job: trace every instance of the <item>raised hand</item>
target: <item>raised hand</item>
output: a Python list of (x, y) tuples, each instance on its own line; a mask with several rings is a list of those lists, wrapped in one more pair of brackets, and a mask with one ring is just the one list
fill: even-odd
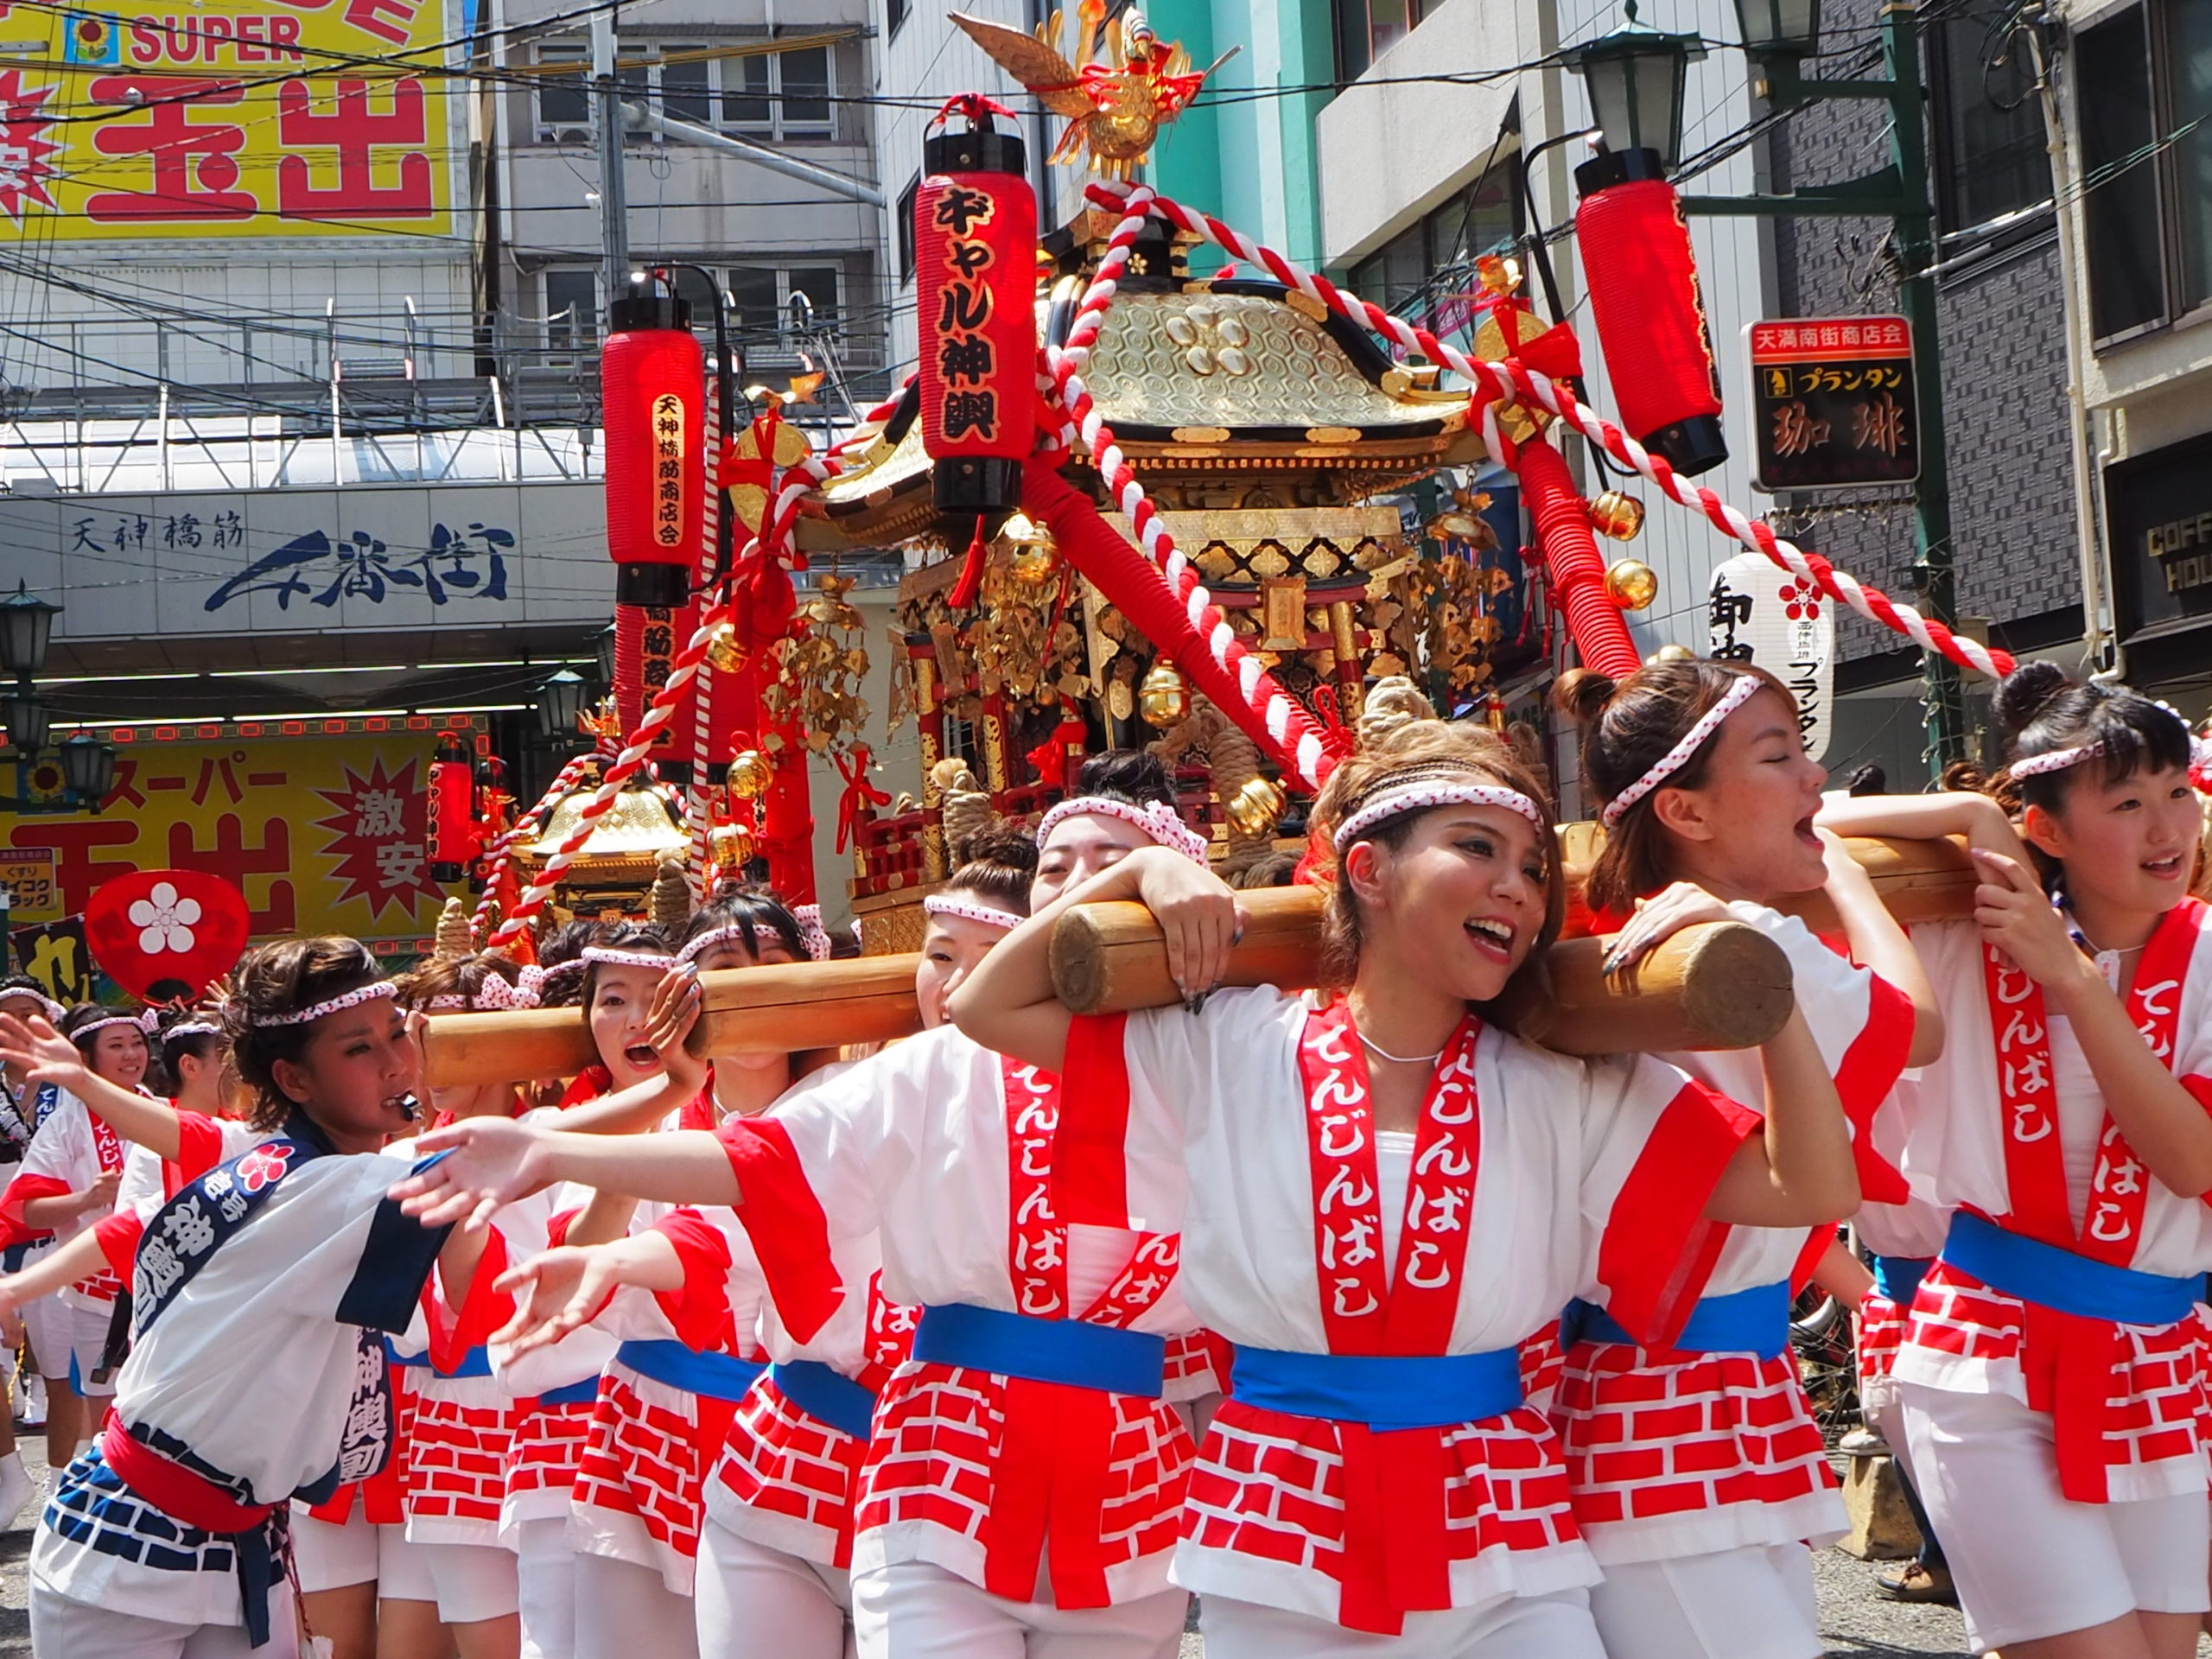
[(471, 1118), (425, 1135), (416, 1142), (416, 1153), (425, 1158), (442, 1153), (431, 1165), (393, 1185), (389, 1196), (401, 1202), (403, 1211), (429, 1228), (459, 1224), (471, 1231), (484, 1227), (498, 1208), (543, 1189), (554, 1179), (550, 1156), (535, 1129), (508, 1118)]

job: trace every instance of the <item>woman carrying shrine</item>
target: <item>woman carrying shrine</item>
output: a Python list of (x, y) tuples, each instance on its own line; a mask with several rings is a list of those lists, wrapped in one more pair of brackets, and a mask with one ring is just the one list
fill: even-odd
[[(1808, 1542), (1824, 1546), (1847, 1530), (1842, 1505), (1789, 1341), (1789, 1303), (1835, 1239), (1834, 1227), (1732, 1229), (1725, 1233), (1697, 1306), (1664, 1347), (1642, 1345), (1598, 1295), (1573, 1305), (1563, 1325), (1566, 1363), (1552, 1409), (1564, 1446), (1578, 1524), (1605, 1574), (1591, 1607), (1611, 1659), (1815, 1659), (1822, 1653)], [(1788, 957), (1798, 1008), (1851, 1122), (1863, 1192), (1902, 1198), (1903, 1179), (1872, 1154), (1869, 1126), (1908, 1064), (1925, 1064), (1942, 1051), (1942, 1023), (1912, 947), (1847, 849), (1814, 828), (1826, 773), (1805, 754), (1793, 698), (1765, 671), (1726, 663), (1689, 661), (1648, 664), (1618, 683), (1584, 669), (1562, 678), (1555, 701), (1582, 726), (1582, 775), (1598, 798), (1607, 839), (1586, 879), (1584, 899), (1600, 922), (1621, 927), (1606, 966), (1627, 971), (1659, 938), (1692, 922), (1735, 920), (1764, 932)], [(1710, 1052), (1661, 1056), (1721, 1094), (1749, 1104), (1760, 1099), (1758, 1059), (1747, 1052)], [(1774, 904), (1824, 891), (1843, 935), (1833, 946)]]
[(1577, 1531), (1560, 1446), (1543, 1415), (1523, 1404), (1518, 1347), (1575, 1294), (1603, 1298), (1627, 1325), (1662, 1340), (1678, 1331), (1726, 1224), (1805, 1228), (1847, 1213), (1857, 1197), (1846, 1127), (1816, 1042), (1797, 1014), (1762, 1052), (1763, 1119), (1654, 1058), (1579, 1062), (1522, 1045), (1497, 1023), (1492, 1005), (1559, 927), (1566, 894), (1540, 785), (1489, 733), (1419, 721), (1340, 763), (1314, 807), (1314, 855), (1328, 888), (1334, 994), (1217, 990), (1201, 1006), (1076, 1020), (1054, 998), (1047, 959), (1053, 923), (1071, 903), (1138, 899), (1160, 919), (1176, 982), (1195, 999), (1218, 983), (1237, 925), (1230, 892), (1202, 868), (1141, 850), (1039, 912), (955, 995), (953, 1018), (972, 1036), (1038, 1067), (1065, 1067), (1071, 1112), (1058, 1148), (1058, 1199), (1071, 1214), (1185, 1228), (1184, 1282), (1193, 1312), (1234, 1344), (1233, 1388), (1209, 1431), (1183, 1514), (1175, 1579), (1199, 1593), (1210, 1659), (1348, 1652), (1598, 1658), (1586, 1589), (1599, 1575)]
[(2177, 714), (2120, 686), (2072, 683), (2051, 664), (2029, 664), (2003, 682), (1993, 709), (2022, 805), (2018, 837), (1995, 800), (1973, 794), (1831, 800), (1821, 819), (1843, 833), (1967, 836), (1980, 874), (1974, 920), (1918, 925), (1911, 931), (1951, 1033), (1944, 1057), (1924, 1072), (1910, 1157), (1930, 1174), (1936, 1200), (1955, 1209), (1941, 1255), (1920, 1282), (1893, 1370), (1914, 1472), (1943, 1547), (1974, 1646), (2024, 1659), (2173, 1659), (2192, 1653), (2208, 1599), (2203, 1357), (2194, 1310), (2212, 1254), (2212, 967), (2204, 904), (2188, 894), (2200, 825), (2188, 728)]

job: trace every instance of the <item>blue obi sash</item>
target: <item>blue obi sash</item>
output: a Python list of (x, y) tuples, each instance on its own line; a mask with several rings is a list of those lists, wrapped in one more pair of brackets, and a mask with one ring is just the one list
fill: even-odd
[(625, 1341), (619, 1345), (613, 1358), (644, 1376), (683, 1392), (731, 1402), (739, 1401), (766, 1369), (763, 1364), (721, 1353), (700, 1352), (676, 1340)]
[(1934, 1262), (1933, 1259), (1875, 1255), (1872, 1257), (1871, 1267), (1877, 1293), (1903, 1309), (1909, 1309), (1915, 1300), (1919, 1284)]
[(536, 1397), (542, 1407), (557, 1407), (594, 1402), (597, 1396), (599, 1382), (598, 1376), (590, 1376), (570, 1384), (543, 1392)]
[(1503, 1415), (1523, 1404), (1518, 1353), (1510, 1349), (1451, 1356), (1349, 1356), (1269, 1350), (1238, 1344), (1235, 1350), (1232, 1396), (1244, 1405), (1288, 1414), (1359, 1423), (1380, 1432), (1447, 1426)]
[(818, 1361), (798, 1360), (772, 1364), (768, 1370), (771, 1382), (793, 1403), (811, 1416), (864, 1443), (871, 1438), (877, 1395), (831, 1367)]
[(2149, 1326), (2174, 1324), (2190, 1317), (2205, 1283), (2202, 1274), (2176, 1277), (2151, 1274), (2103, 1262), (2008, 1231), (1981, 1217), (1962, 1211), (1953, 1216), (1942, 1258), (1999, 1291), (2075, 1317)]
[[(1666, 1351), (1691, 1353), (1747, 1353), (1764, 1360), (1777, 1357), (1788, 1351), (1790, 1292), (1785, 1281), (1731, 1294), (1700, 1299), (1680, 1334)], [(1596, 1305), (1579, 1300), (1570, 1304), (1561, 1321), (1561, 1347), (1569, 1347), (1578, 1340), (1637, 1344), (1638, 1340)]]
[(1162, 1337), (1076, 1320), (1040, 1319), (964, 1304), (925, 1306), (918, 1323), (912, 1352), (915, 1360), (976, 1370), (1024, 1379), (1157, 1399), (1162, 1395), (1166, 1340)]
[(467, 1351), (458, 1366), (451, 1371), (438, 1370), (428, 1352), (404, 1357), (395, 1351), (388, 1337), (384, 1344), (388, 1362), (397, 1366), (430, 1370), (438, 1377), (453, 1379), (491, 1377), (493, 1371), (487, 1348), (482, 1344), (474, 1345)]

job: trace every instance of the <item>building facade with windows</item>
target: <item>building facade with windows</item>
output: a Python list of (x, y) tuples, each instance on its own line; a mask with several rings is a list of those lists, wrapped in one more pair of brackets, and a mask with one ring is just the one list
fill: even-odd
[(2204, 0), (2126, 0), (2121, 3), (2068, 5), (2057, 88), (2067, 140), (2058, 194), (2075, 257), (2069, 265), (2082, 365), (2081, 420), (2091, 465), (2083, 482), (2083, 517), (2102, 534), (2109, 575), (2110, 623), (2118, 657), (2132, 683), (2157, 690), (2193, 719), (2204, 715), (2212, 688), (2212, 6)]
[[(673, 264), (704, 337), (715, 288), (728, 296), (747, 383), (778, 385), (810, 368), (826, 375), (818, 396), (823, 418), (843, 418), (880, 399), (884, 385), (888, 295), (881, 207), (766, 168), (747, 156), (652, 129), (647, 114), (762, 146), (879, 190), (872, 111), (874, 33), (867, 0), (747, 0), (737, 5), (672, 0), (620, 18), (616, 52), (624, 92), (624, 173), (631, 266)], [(569, 10), (544, 0), (506, 0), (503, 88), (491, 99), (497, 160), (483, 257), (486, 297), (524, 357), (548, 378), (588, 373), (606, 307), (590, 41), (583, 19), (531, 29), (532, 14), (550, 17)]]
[[(2024, 657), (2047, 656), (2073, 671), (2095, 666), (2102, 575), (2093, 550), (2085, 559), (2068, 385), (2064, 266), (2034, 44), (1998, 0), (1970, 0), (1924, 22), (1921, 33), (1936, 237), (1936, 295), (1958, 607), (1965, 628)], [(1921, 658), (1894, 635), (1847, 613), (1840, 617), (1833, 766), (1878, 763), (1894, 788), (1916, 788), (1928, 776), (1921, 720)], [(1894, 312), (1897, 270), (1885, 221), (1810, 218), (1777, 222), (1775, 241), (1779, 315)], [(1916, 544), (1910, 487), (1776, 496), (1777, 526), (1863, 578), (1909, 598)], [(1810, 106), (1777, 124), (1768, 141), (1775, 189), (1831, 184), (1872, 171), (1889, 158), (1883, 105), (1835, 103)], [(1878, 9), (1867, 0), (1847, 0), (1823, 25), (1843, 47), (1847, 69), (1878, 73), (1878, 52), (1850, 43), (1873, 41)], [(1988, 683), (1967, 681), (1970, 727), (1985, 737)]]

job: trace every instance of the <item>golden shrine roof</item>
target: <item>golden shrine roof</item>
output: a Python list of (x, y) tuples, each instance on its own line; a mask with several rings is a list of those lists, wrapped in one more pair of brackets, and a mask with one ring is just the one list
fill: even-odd
[[(1420, 382), (1428, 375), (1394, 363), (1366, 332), (1269, 282), (1125, 285), (1105, 317), (1084, 378), (1100, 410), (1140, 472), (1235, 475), (1249, 485), (1254, 473), (1346, 473), (1344, 499), (1375, 493), (1465, 457), (1458, 452), (1480, 440), (1467, 429), (1465, 394), (1432, 391)], [(905, 539), (931, 531), (937, 519), (927, 483), (931, 467), (909, 403), (859, 462), (813, 495), (827, 517), (800, 519), (799, 543), (812, 550)], [(1039, 306), (1047, 339), (1064, 340), (1080, 285), (1064, 281)]]

